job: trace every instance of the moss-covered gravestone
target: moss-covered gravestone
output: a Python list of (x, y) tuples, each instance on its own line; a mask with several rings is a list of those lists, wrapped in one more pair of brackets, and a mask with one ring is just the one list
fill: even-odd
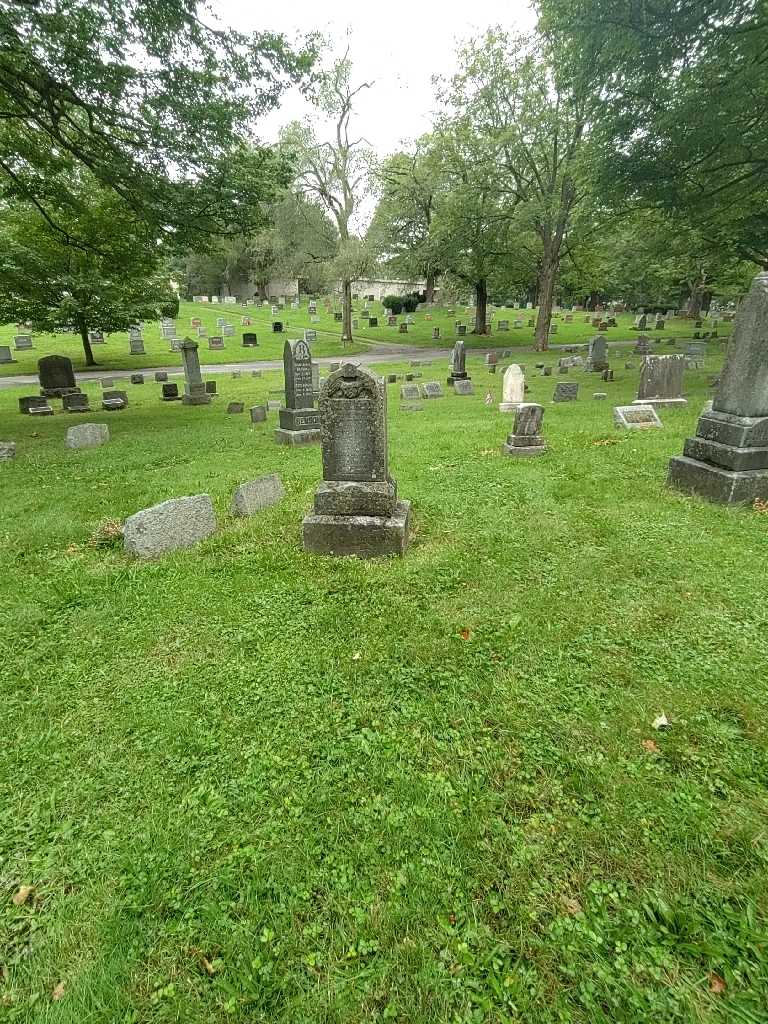
[(398, 501), (396, 483), (389, 475), (387, 438), (386, 387), (383, 380), (351, 363), (344, 363), (340, 369), (330, 375), (321, 388), (319, 404), (323, 465), (323, 479), (315, 493), (314, 512), (303, 520), (304, 549), (312, 552), (337, 556), (350, 555), (366, 558), (404, 553), (409, 535), (410, 502)]

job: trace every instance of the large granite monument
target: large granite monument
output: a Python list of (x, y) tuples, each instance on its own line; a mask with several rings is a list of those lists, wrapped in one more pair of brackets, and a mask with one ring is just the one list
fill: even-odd
[(768, 270), (764, 270), (754, 278), (749, 292), (741, 305), (712, 408), (700, 417), (695, 437), (685, 440), (683, 455), (671, 459), (667, 484), (685, 492), (697, 494), (715, 502), (737, 504), (768, 499)]
[(396, 482), (389, 477), (387, 436), (386, 385), (382, 379), (348, 361), (325, 380), (320, 391), (319, 408), (322, 439), (323, 479), (315, 492), (314, 511), (303, 520), (304, 549), (317, 553), (339, 556), (354, 555), (363, 558), (403, 554), (409, 538), (410, 502), (398, 501)]
[(275, 439), (277, 443), (291, 445), (314, 443), (320, 441), (320, 419), (318, 411), (315, 407), (311, 353), (308, 344), (303, 340), (286, 340), (284, 347), (285, 407), (279, 410), (279, 426), (275, 431)]

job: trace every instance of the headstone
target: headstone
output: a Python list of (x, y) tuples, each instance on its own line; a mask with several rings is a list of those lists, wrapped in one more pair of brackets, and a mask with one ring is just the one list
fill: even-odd
[(687, 405), (687, 401), (682, 395), (683, 372), (686, 364), (686, 357), (682, 355), (647, 355), (643, 361), (640, 372), (638, 395), (634, 404), (643, 405), (651, 405), (656, 408), (665, 407), (683, 407)]
[(64, 411), (73, 413), (90, 412), (89, 398), (87, 394), (76, 392), (62, 396), (62, 405)]
[(267, 408), (263, 405), (256, 405), (251, 407), (249, 411), (251, 423), (265, 422), (267, 418)]
[(185, 338), (181, 346), (181, 350), (185, 379), (185, 389), (182, 401), (184, 405), (204, 405), (210, 403), (211, 397), (205, 387), (201, 373), (197, 342)]
[(313, 344), (317, 339), (317, 331), (313, 329), (304, 329), (303, 336), (304, 341), (308, 344)]
[(128, 406), (128, 401), (127, 392), (120, 390), (108, 390), (103, 392), (102, 397), (102, 409), (106, 411), (120, 411)]
[(88, 333), (89, 344), (93, 345), (96, 344), (98, 345), (105, 344), (103, 332), (99, 331), (92, 331)]
[(378, 327), (378, 317), (372, 315), (369, 319), (369, 327)]
[(311, 352), (306, 342), (302, 340), (286, 340), (284, 347), (284, 367), (286, 406), (279, 411), (279, 426), (275, 432), (276, 443), (292, 445), (312, 443), (320, 441), (320, 420), (319, 413), (315, 406)]
[(461, 396), (470, 396), (474, 394), (474, 388), (471, 380), (467, 378), (468, 379), (458, 379), (453, 382), (454, 394)]
[(17, 446), (15, 442), (7, 441), (0, 441), (0, 462), (4, 461), (8, 461), (15, 458)]
[(14, 336), (14, 346), (16, 351), (30, 350), (33, 349), (32, 336), (27, 334), (23, 334)]
[(768, 335), (768, 270), (764, 270), (753, 279), (750, 290), (740, 306), (711, 410), (699, 418), (695, 437), (685, 440), (683, 455), (671, 459), (667, 483), (683, 492), (696, 494), (709, 500), (731, 505), (768, 500), (768, 347), (765, 340)]
[(161, 397), (163, 401), (173, 401), (180, 400), (181, 397), (178, 391), (178, 384), (174, 381), (169, 383), (163, 383), (162, 388), (162, 393)]
[(468, 380), (469, 376), (466, 370), (466, 359), (465, 342), (462, 340), (457, 340), (454, 345), (451, 356), (450, 363), (450, 374), (447, 379), (447, 383), (450, 385), (454, 384), (456, 380)]
[(110, 440), (109, 429), (106, 424), (88, 423), (68, 428), (65, 439), (65, 447), (71, 449), (97, 448)]
[(643, 429), (663, 426), (654, 408), (649, 405), (638, 405), (634, 404), (629, 406), (618, 406), (614, 408), (614, 421), (617, 427), (629, 429)]
[(103, 390), (108, 390), (114, 386), (114, 379), (110, 377), (100, 379), (100, 384)]
[(553, 368), (547, 365), (542, 368), (541, 373), (542, 376), (552, 376)]
[(524, 402), (525, 382), (524, 375), (519, 365), (511, 364), (504, 372), (502, 384), (502, 400), (499, 404), (499, 411), (504, 412), (514, 412), (520, 404)]
[(437, 326), (432, 328), (432, 340), (440, 340), (440, 330), (439, 326)]
[(552, 401), (556, 403), (574, 401), (578, 399), (578, 383), (557, 382)]
[[(285, 495), (285, 489), (279, 474), (270, 474), (247, 482), (239, 486), (234, 492), (231, 504), (231, 514), (238, 517), (246, 517), (279, 503)], [(260, 406), (255, 408), (264, 409)]]
[(463, 324), (457, 324), (455, 330), (456, 328), (456, 333), (458, 337), (462, 337), (466, 336), (467, 327)]
[(20, 413), (34, 416), (39, 415), (43, 416), (54, 415), (53, 410), (46, 397), (36, 395), (34, 396), (23, 396), (18, 399), (19, 409)]
[(226, 410), (227, 414), (240, 414), (244, 412), (244, 402), (240, 401), (233, 401), (228, 404)]
[(602, 372), (608, 369), (607, 344), (607, 340), (603, 337), (598, 336), (592, 338), (588, 345), (588, 351), (586, 367), (588, 372)]
[(442, 387), (438, 381), (430, 381), (421, 385), (421, 397), (427, 399), (436, 399), (444, 397)]
[(689, 368), (699, 369), (704, 368), (707, 351), (707, 346), (705, 342), (694, 342), (688, 343), (685, 350), (686, 367)]
[(139, 336), (138, 338), (129, 338), (129, 355), (145, 355), (145, 348), (143, 339)]
[(0, 346), (0, 364), (7, 364), (16, 362), (12, 357), (11, 350), (9, 346)]
[(650, 341), (647, 337), (639, 336), (632, 354), (644, 356), (651, 353)]
[(205, 389), (207, 394), (212, 395), (217, 395), (217, 381), (213, 380), (206, 380), (205, 383)]
[(323, 385), (320, 397), (323, 467), (323, 480), (315, 492), (314, 512), (303, 520), (303, 540), (306, 551), (337, 556), (350, 555), (366, 558), (388, 555), (402, 555), (407, 545), (409, 533), (410, 503), (397, 500), (397, 486), (389, 475), (387, 444), (386, 387), (381, 379), (351, 363), (344, 363), (341, 369), (330, 375)]
[(334, 312), (334, 321), (337, 322), (342, 322), (343, 320), (343, 312), (341, 311), (338, 311)]
[(399, 333), (402, 334), (407, 334), (408, 332), (408, 324), (404, 322), (399, 324)]
[(607, 393), (603, 392), (596, 392), (592, 394), (593, 400), (602, 400), (607, 399)]
[(283, 323), (280, 321), (273, 321), (272, 327), (273, 333), (283, 333)]
[(164, 382), (168, 380), (168, 375), (166, 371), (155, 371), (154, 378), (155, 382)]
[(139, 373), (135, 373), (130, 376), (130, 380), (131, 384), (136, 385), (143, 385), (145, 381), (143, 374)]
[(254, 378), (260, 378), (262, 375), (262, 371), (259, 369), (253, 369), (251, 372), (251, 376)]
[(73, 369), (72, 361), (66, 357), (58, 355), (52, 355), (38, 359), (38, 374), (42, 396), (60, 398), (64, 395), (78, 390)]
[(242, 343), (243, 347), (257, 347), (258, 343), (257, 334), (250, 332), (246, 332), (243, 334)]
[(543, 406), (533, 403), (520, 403), (515, 408), (515, 417), (513, 429), (502, 448), (502, 454), (514, 457), (533, 457), (543, 454), (546, 450), (546, 443), (541, 434), (541, 425), (543, 420), (544, 410)]
[(224, 350), (225, 346), (224, 340), (222, 336), (210, 336), (208, 339), (208, 346), (209, 350)]
[(400, 396), (401, 400), (412, 401), (418, 401), (421, 396), (418, 384), (407, 383), (400, 387)]
[(208, 494), (172, 499), (135, 513), (125, 521), (123, 534), (125, 551), (139, 558), (153, 558), (171, 551), (187, 548), (213, 534), (216, 529), (216, 520), (212, 500)]
[(223, 337), (230, 337), (234, 336), (234, 326), (230, 324), (224, 324), (221, 329)]
[(497, 328), (499, 332), (509, 332), (509, 319), (500, 319), (498, 323), (498, 327)]

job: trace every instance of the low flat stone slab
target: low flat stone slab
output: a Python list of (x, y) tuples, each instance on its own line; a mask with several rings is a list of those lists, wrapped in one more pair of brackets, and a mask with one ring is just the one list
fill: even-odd
[(217, 525), (212, 500), (208, 494), (171, 499), (136, 513), (127, 519), (124, 526), (124, 547), (126, 552), (140, 558), (153, 558), (171, 551), (190, 547), (214, 533)]
[(617, 427), (629, 429), (643, 429), (663, 426), (654, 408), (650, 405), (632, 405), (614, 407), (614, 422)]
[(85, 423), (68, 428), (65, 440), (65, 447), (71, 449), (95, 448), (102, 445), (110, 440), (108, 424), (94, 423)]
[(252, 515), (268, 507), (278, 504), (285, 495), (285, 489), (279, 474), (269, 474), (241, 484), (234, 492), (231, 505), (231, 513), (236, 516), (243, 517)]
[(302, 524), (304, 548), (309, 552), (337, 556), (352, 556), (362, 558), (370, 558), (393, 555), (402, 556), (408, 544), (410, 520), (410, 501), (398, 501), (392, 515), (387, 517), (369, 516), (357, 516), (307, 515)]
[(0, 461), (7, 461), (13, 459), (16, 455), (16, 442), (0, 441)]
[(267, 408), (263, 405), (256, 405), (249, 408), (251, 423), (265, 422), (267, 419)]

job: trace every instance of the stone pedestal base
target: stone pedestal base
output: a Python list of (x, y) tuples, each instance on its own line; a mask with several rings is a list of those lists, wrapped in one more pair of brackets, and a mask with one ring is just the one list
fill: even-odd
[(361, 558), (371, 558), (393, 555), (402, 556), (407, 548), (409, 537), (410, 501), (398, 501), (392, 514), (388, 517), (372, 516), (325, 515), (311, 514), (304, 518), (302, 525), (304, 549), (310, 552), (334, 556), (353, 556)]
[(498, 406), (499, 412), (515, 412), (521, 403), (517, 402), (501, 402)]
[(277, 428), (274, 433), (276, 443), (286, 445), (299, 445), (319, 443), (321, 435), (319, 429), (302, 430), (290, 430), (281, 428)]
[(757, 499), (768, 500), (768, 469), (740, 471), (729, 470), (692, 459), (684, 455), (670, 460), (667, 482), (669, 486), (686, 493), (694, 494), (712, 501), (730, 505), (750, 503)]
[(203, 391), (187, 392), (186, 391), (182, 397), (182, 403), (185, 405), (201, 405), (210, 404), (212, 395), (205, 391), (203, 386)]
[(502, 454), (513, 457), (522, 458), (533, 457), (541, 455), (545, 453), (547, 449), (546, 442), (539, 445), (524, 445), (518, 446), (507, 442), (502, 447)]
[(685, 398), (679, 397), (677, 398), (657, 398), (635, 399), (632, 404), (635, 405), (649, 405), (657, 409), (683, 407), (687, 407), (688, 403)]
[(447, 381), (447, 385), (452, 386), (456, 380), (472, 380), (467, 372), (462, 373), (460, 372), (458, 373), (452, 373), (448, 376)]

